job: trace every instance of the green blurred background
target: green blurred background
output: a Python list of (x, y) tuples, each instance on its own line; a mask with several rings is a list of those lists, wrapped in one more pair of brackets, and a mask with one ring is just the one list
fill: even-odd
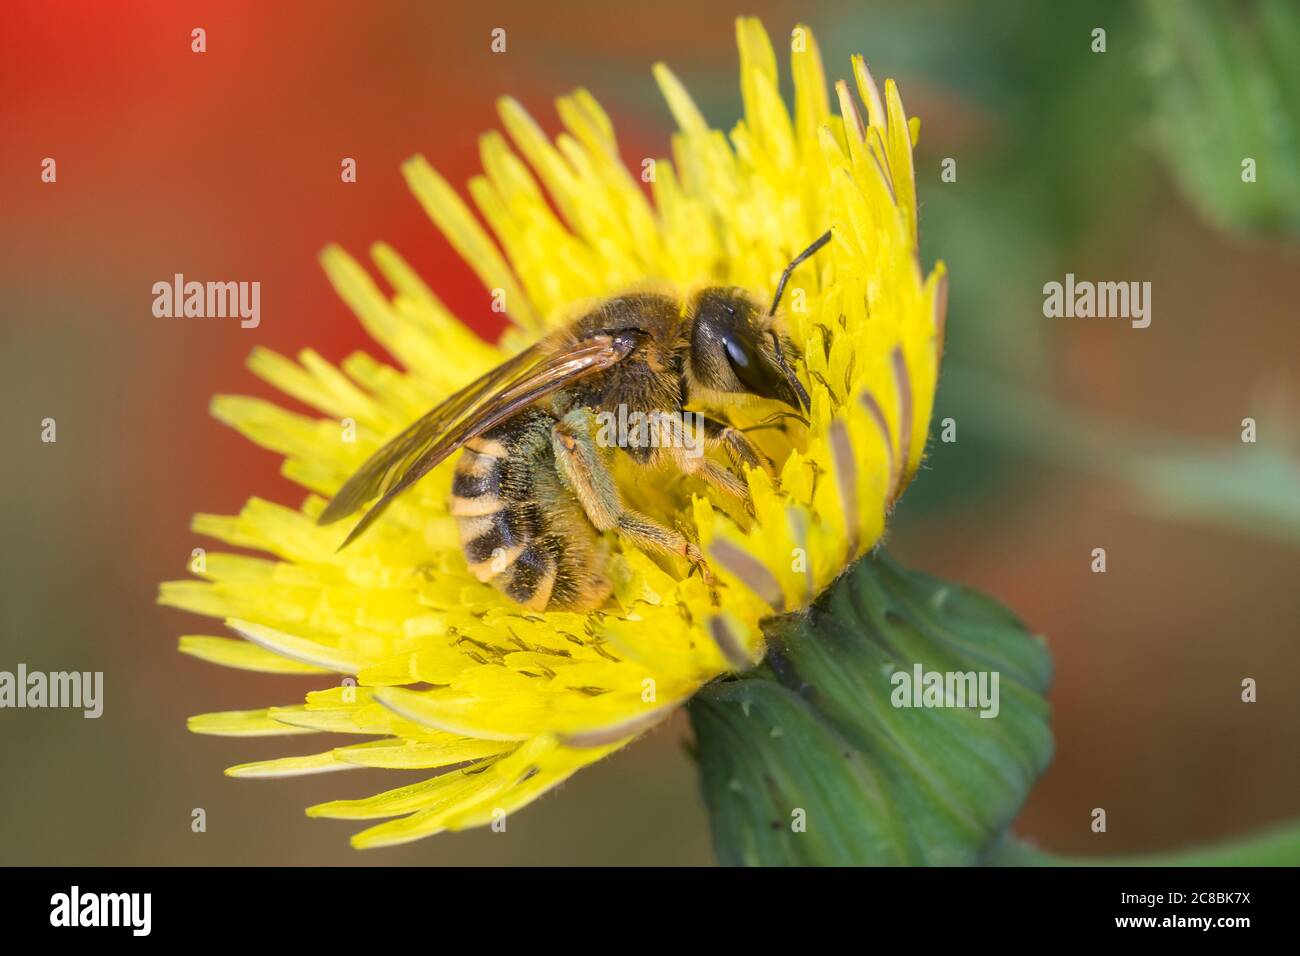
[[(180, 577), (198, 539), (187, 530), (193, 511), (233, 513), (250, 493), (295, 505), (303, 493), (278, 475), (278, 462), (208, 418), (215, 391), (271, 395), (241, 364), (255, 344), (291, 353), (309, 345), (333, 360), (370, 345), (320, 273), (314, 256), (330, 240), (360, 255), (373, 240), (391, 241), (466, 320), (491, 333), (489, 300), (403, 188), (398, 163), (418, 151), (459, 184), (477, 167), (476, 135), (495, 125), (493, 99), (511, 92), (554, 131), (553, 96), (587, 85), (614, 118), (627, 160), (666, 155), (670, 121), (649, 74), (658, 58), (675, 68), (715, 124), (728, 129), (740, 112), (732, 18), (761, 15), (778, 45), (798, 20), (814, 27), (831, 78), (848, 76), (848, 54), (863, 52), (877, 77), (897, 77), (908, 113), (923, 119), (916, 159), (924, 262), (945, 259), (952, 275), (948, 349), (935, 418), (956, 421), (957, 442), (936, 442), (893, 522), (889, 545), (904, 562), (994, 593), (1048, 639), (1058, 668), (1052, 696), (1058, 756), (1026, 806), (1016, 829), (1055, 851), (1104, 855), (1159, 850), (1250, 831), (1300, 813), (1300, 457), (1299, 189), (1300, 23), (1294, 3), (803, 3), (491, 4), (339, 3), (47, 4), (23, 0), (0, 12), (0, 271), (4, 520), (0, 560), (0, 669), (104, 670), (106, 705), (99, 721), (68, 711), (0, 711), (0, 864), (710, 863), (709, 837), (680, 718), (511, 819), (507, 834), (475, 831), (360, 855), (347, 846), (348, 824), (307, 820), (305, 805), (395, 786), (419, 776), (369, 770), (280, 781), (228, 780), (223, 766), (299, 751), (293, 740), (191, 737), (187, 714), (297, 702), (313, 681), (221, 670), (177, 654), (176, 637), (212, 626), (153, 603), (158, 580)], [(262, 325), (153, 318), (151, 285), (173, 275), (262, 281)], [(1153, 324), (1042, 317), (1042, 285), (1069, 272), (1083, 279), (1152, 282)], [(341, 157), (358, 159), (358, 183), (339, 183)], [(1259, 681), (1259, 703), (1239, 702), (1242, 678)], [(1091, 808), (1107, 808), (1109, 832), (1090, 832)], [(488, 52), (492, 28), (507, 29), (507, 54)], [(192, 27), (208, 30), (208, 53), (190, 53)], [(57, 158), (58, 183), (40, 183), (40, 161)], [(1109, 573), (1089, 572), (1094, 547), (1107, 549)], [(1258, 443), (1240, 442), (1241, 419), (1258, 420)], [(57, 444), (39, 441), (43, 418), (57, 419)], [(207, 833), (190, 832), (193, 808), (207, 810)], [(1242, 158), (1256, 159), (1257, 182), (1241, 182)], [(946, 157), (957, 159), (957, 182), (939, 180)], [(1092, 52), (1094, 28), (1106, 30), (1106, 53)]]

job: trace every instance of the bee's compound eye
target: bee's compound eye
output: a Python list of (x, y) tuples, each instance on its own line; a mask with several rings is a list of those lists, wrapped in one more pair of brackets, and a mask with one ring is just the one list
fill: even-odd
[(728, 360), (736, 377), (746, 390), (758, 395), (769, 396), (773, 386), (772, 375), (747, 341), (728, 334), (723, 340)]
[(724, 346), (731, 364), (738, 373), (743, 369), (750, 367), (753, 363), (753, 356), (738, 339), (729, 335), (724, 337)]

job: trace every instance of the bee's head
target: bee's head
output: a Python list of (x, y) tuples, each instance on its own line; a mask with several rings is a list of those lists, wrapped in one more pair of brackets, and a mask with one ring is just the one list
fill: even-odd
[(796, 353), (790, 340), (777, 329), (773, 320), (740, 289), (706, 288), (696, 295), (691, 304), (690, 348), (684, 370), (690, 398), (715, 403), (729, 396), (747, 395), (778, 400), (796, 409), (809, 407), (808, 395), (789, 364)]

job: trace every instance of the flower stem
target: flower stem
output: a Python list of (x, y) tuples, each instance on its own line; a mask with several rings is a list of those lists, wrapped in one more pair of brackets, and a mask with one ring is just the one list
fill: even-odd
[(994, 866), (1116, 866), (1141, 867), (1154, 866), (1200, 867), (1257, 866), (1294, 866), (1300, 863), (1300, 821), (1293, 821), (1263, 833), (1224, 843), (1145, 855), (1105, 857), (1077, 857), (1060, 855), (1038, 849), (1009, 833), (982, 863)]

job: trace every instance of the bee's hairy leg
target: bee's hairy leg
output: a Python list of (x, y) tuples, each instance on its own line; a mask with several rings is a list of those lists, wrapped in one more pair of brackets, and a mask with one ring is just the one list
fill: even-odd
[(598, 446), (594, 436), (595, 415), (588, 408), (577, 408), (568, 412), (552, 428), (552, 445), (556, 468), (562, 480), (574, 492), (588, 518), (598, 530), (604, 531), (616, 528), (619, 516), (624, 509), (613, 475), (609, 468), (604, 451)]
[(769, 472), (774, 470), (774, 463), (760, 452), (757, 447), (745, 433), (726, 423), (705, 417), (703, 421), (706, 446), (711, 447), (722, 447), (735, 469), (743, 473), (743, 467), (766, 467)]
[[(703, 427), (692, 435), (697, 441), (685, 441), (681, 434), (668, 442), (669, 452), (678, 469), (689, 475), (695, 475), (706, 481), (714, 489), (739, 503), (750, 517), (754, 517), (754, 503), (749, 496), (749, 484), (737, 472), (744, 473), (746, 464), (754, 468), (762, 467), (758, 451), (745, 435), (729, 425), (700, 416)], [(730, 471), (704, 456), (705, 450), (723, 446), (736, 471)], [(681, 433), (681, 425), (674, 426)]]
[(698, 547), (681, 533), (669, 528), (641, 513), (625, 508), (606, 460), (594, 437), (595, 417), (589, 408), (578, 408), (567, 413), (552, 429), (552, 442), (556, 467), (562, 479), (574, 493), (594, 526), (601, 531), (615, 531), (645, 550), (684, 558), (700, 571), (706, 582), (712, 582), (712, 576)]
[(755, 516), (755, 512), (747, 483), (731, 471), (715, 462), (704, 460), (691, 472), (701, 478), (718, 491), (733, 498), (744, 507), (745, 511), (751, 518)]
[(661, 454), (666, 455), (681, 473), (701, 478), (718, 492), (731, 498), (741, 505), (751, 518), (755, 515), (747, 484), (744, 479), (704, 456), (710, 445), (706, 418), (704, 429), (686, 429), (676, 417), (666, 422), (661, 440)]
[(644, 550), (685, 558), (690, 564), (692, 573), (698, 570), (706, 584), (713, 584), (713, 578), (703, 554), (695, 544), (678, 531), (671, 529), (636, 511), (626, 510), (619, 517), (616, 531)]

